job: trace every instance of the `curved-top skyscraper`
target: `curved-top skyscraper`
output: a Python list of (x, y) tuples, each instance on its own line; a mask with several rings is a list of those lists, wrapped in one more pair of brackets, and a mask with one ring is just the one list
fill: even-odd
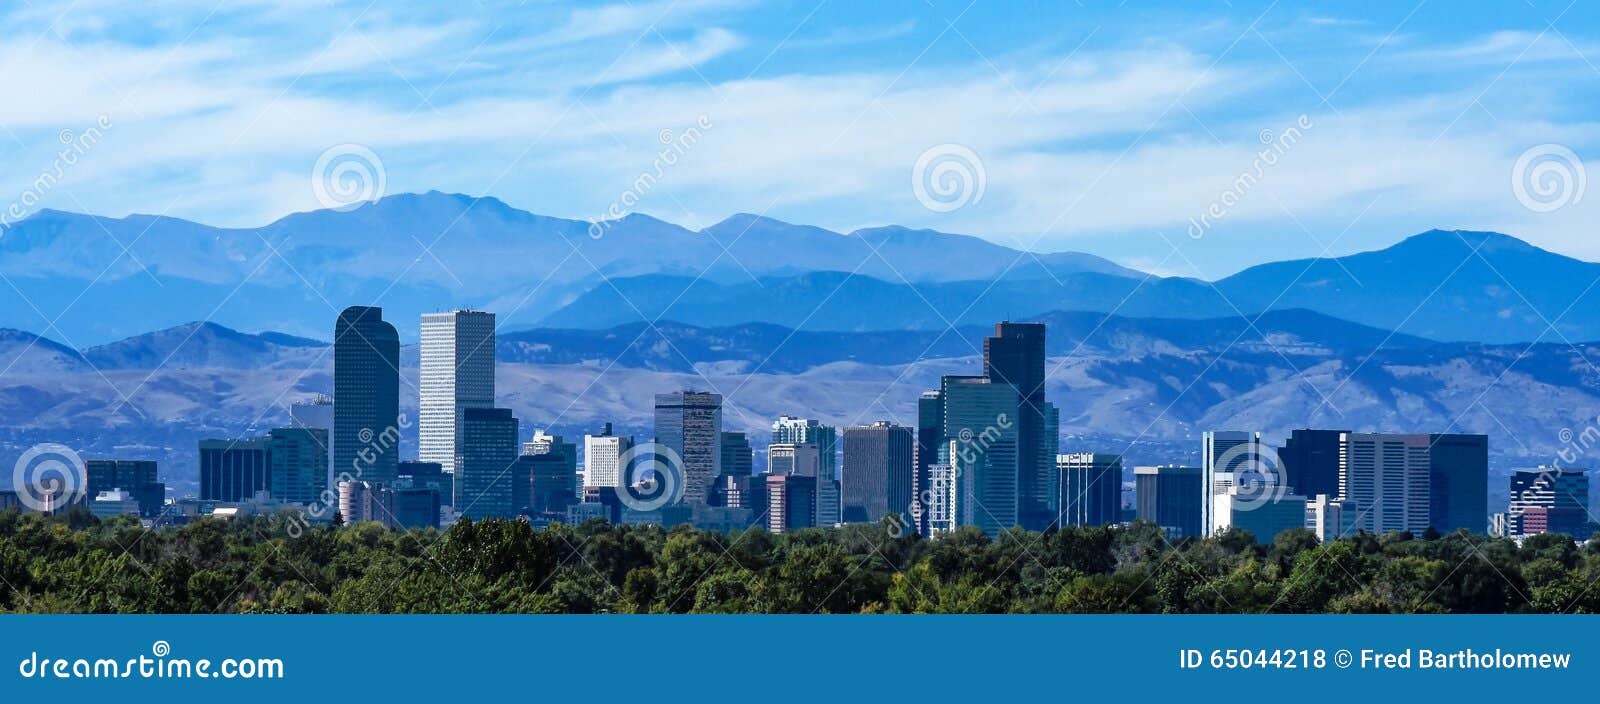
[(399, 343), (396, 329), (382, 318), (382, 308), (352, 305), (340, 313), (336, 323), (334, 339), (334, 474), (337, 480), (355, 479), (392, 484), (396, 478), (400, 429), (398, 394), (399, 380)]

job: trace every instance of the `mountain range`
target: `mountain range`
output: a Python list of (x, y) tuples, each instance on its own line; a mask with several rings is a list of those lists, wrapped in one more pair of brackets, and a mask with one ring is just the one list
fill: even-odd
[(1257, 265), (1216, 281), (1148, 275), (1083, 252), (1028, 253), (969, 236), (890, 226), (841, 233), (742, 214), (697, 231), (638, 214), (599, 224), (530, 214), (497, 200), (431, 192), (390, 196), (352, 210), (296, 213), (259, 228), (217, 228), (170, 217), (136, 215), (118, 219), (45, 210), (11, 227), (0, 238), (0, 327), (41, 331), (79, 349), (197, 320), (215, 321), (240, 330), (274, 330), (301, 337), (327, 338), (336, 311), (351, 303), (375, 303), (412, 340), (419, 313), (469, 306), (498, 312), (502, 329), (549, 328), (604, 330), (627, 324), (669, 321), (711, 329), (765, 322), (806, 332), (911, 330), (936, 331), (1065, 311), (1202, 320), (1297, 308), (1426, 339), (1496, 343), (1600, 340), (1600, 266), (1544, 250), (1505, 234), (1462, 231), (1427, 231), (1379, 251)]

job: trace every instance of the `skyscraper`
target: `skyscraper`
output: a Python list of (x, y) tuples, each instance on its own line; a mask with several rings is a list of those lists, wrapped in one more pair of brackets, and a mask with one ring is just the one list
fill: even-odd
[(1019, 397), (1015, 386), (984, 377), (944, 376), (941, 392), (944, 404), (944, 437), (947, 443), (941, 452), (941, 463), (951, 465), (958, 484), (955, 513), (959, 525), (974, 525), (992, 537), (1018, 524), (1020, 500), (1019, 487)]
[(931, 537), (952, 532), (958, 527), (957, 510), (959, 499), (957, 495), (958, 486), (952, 465), (937, 462), (926, 467), (925, 483), (919, 500), (920, 526), (923, 536)]
[(768, 446), (768, 473), (772, 475), (792, 475), (814, 477), (819, 477), (821, 464), (820, 453), (816, 445), (812, 443), (776, 443)]
[(1201, 468), (1169, 466), (1135, 467), (1137, 519), (1153, 523), (1164, 530), (1169, 538), (1199, 537), (1202, 533), (1202, 505), (1211, 499), (1209, 492), (1203, 490), (1203, 472)]
[(1421, 535), (1430, 525), (1431, 495), (1430, 436), (1417, 434), (1408, 435), (1361, 433), (1343, 433), (1342, 439), (1339, 498), (1353, 501), (1358, 512), (1357, 527), (1365, 532), (1381, 534), (1393, 531), (1408, 531)]
[(829, 479), (837, 479), (838, 456), (838, 440), (836, 428), (823, 424), (817, 420), (800, 418), (784, 415), (772, 424), (772, 443), (787, 444), (811, 444), (816, 446), (819, 459), (818, 472), (817, 476)]
[(342, 480), (346, 477), (376, 482), (392, 482), (396, 476), (400, 427), (398, 390), (399, 341), (395, 328), (382, 319), (382, 308), (353, 305), (341, 312), (336, 322), (334, 338), (334, 475)]
[(914, 442), (912, 429), (885, 421), (877, 421), (871, 425), (845, 428), (843, 440), (842, 498), (842, 521), (848, 523), (878, 522), (891, 512), (908, 519), (914, 488)]
[(1285, 483), (1296, 493), (1311, 497), (1319, 495), (1337, 496), (1342, 433), (1350, 432), (1343, 430), (1297, 429), (1292, 431), (1278, 455), (1282, 463)]
[(1207, 536), (1213, 535), (1219, 530), (1213, 513), (1213, 497), (1225, 494), (1232, 488), (1243, 483), (1240, 474), (1266, 469), (1259, 432), (1227, 431), (1208, 431), (1203, 433), (1202, 468), (1205, 496), (1202, 502), (1202, 529)]
[(996, 324), (994, 336), (984, 339), (984, 375), (993, 382), (1011, 384), (1019, 395), (1019, 406), (1016, 416), (1019, 507), (1017, 516), (1022, 526), (1031, 530), (1044, 530), (1056, 517), (1050, 509), (1056, 488), (1050, 478), (1054, 471), (1055, 429), (1047, 427), (1047, 420), (1055, 415), (1053, 408), (1047, 409), (1045, 394), (1045, 326), (1041, 323), (1019, 323), (1006, 321)]
[(518, 457), (518, 423), (510, 410), (502, 408), (469, 408), (464, 411), (462, 441), (458, 453), (460, 457), (454, 483), (454, 507), (460, 515), (476, 519), (513, 516), (516, 508), (513, 504), (515, 476), (514, 465)]
[(269, 471), (269, 489), (273, 497), (280, 501), (311, 506), (322, 500), (323, 493), (330, 488), (327, 482), (327, 431), (323, 429), (303, 428), (278, 428), (270, 431), (267, 440)]
[(461, 437), (463, 411), (468, 408), (492, 408), (495, 401), (495, 315), (489, 312), (459, 310), (451, 312), (421, 315), (420, 334), (418, 448), (420, 461), (439, 462), (445, 468), (452, 469)]
[(928, 504), (932, 499), (930, 495), (930, 466), (940, 463), (939, 454), (943, 438), (943, 401), (940, 391), (924, 391), (918, 401), (917, 429), (915, 455), (915, 492), (912, 512), (916, 519), (919, 532), (925, 536), (933, 535), (927, 524)]
[(1447, 533), (1464, 527), (1475, 534), (1483, 532), (1488, 522), (1488, 439), (1486, 435), (1462, 434), (1431, 434), (1429, 439), (1430, 491), (1430, 523), (1438, 532)]
[(1056, 461), (1059, 478), (1059, 516), (1054, 522), (1060, 526), (1103, 526), (1121, 522), (1122, 455), (1094, 453), (1057, 454)]
[(753, 451), (745, 432), (739, 432), (723, 431), (721, 435), (721, 462), (720, 475), (727, 476), (743, 477), (753, 474)]
[(682, 502), (689, 504), (707, 504), (712, 483), (720, 473), (721, 452), (720, 443), (722, 427), (722, 398), (720, 394), (690, 391), (656, 394), (654, 408), (655, 442), (669, 447), (682, 458), (683, 486)]
[[(290, 427), (298, 428), (319, 429), (324, 431), (323, 435), (326, 445), (325, 450), (328, 475), (323, 482), (336, 493), (335, 471), (335, 456), (332, 448), (335, 422), (334, 404), (331, 397), (320, 394), (310, 402), (296, 402), (290, 408)], [(329, 508), (326, 515), (330, 515), (333, 509)]]
[(599, 435), (586, 435), (584, 439), (585, 474), (584, 487), (619, 487), (621, 480), (621, 457), (634, 446), (633, 436), (618, 436), (613, 434), (611, 423), (605, 423)]

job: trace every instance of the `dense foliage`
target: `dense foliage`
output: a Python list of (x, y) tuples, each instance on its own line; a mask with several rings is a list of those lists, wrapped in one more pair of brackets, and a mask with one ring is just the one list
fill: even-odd
[(1287, 531), (1266, 547), (1242, 533), (1170, 544), (1153, 525), (1006, 533), (993, 540), (970, 528), (933, 542), (871, 524), (774, 536), (758, 529), (730, 535), (691, 530), (592, 523), (537, 530), (520, 520), (465, 521), (446, 531), (393, 532), (374, 524), (300, 530), (281, 518), (209, 519), (178, 528), (144, 530), (131, 517), (101, 522), (85, 514), (51, 517), (0, 512), (0, 610), (27, 612), (833, 612), (1067, 612), (1600, 612), (1600, 542), (1580, 547), (1562, 536), (1536, 536), (1523, 544), (1460, 532), (1446, 536), (1364, 535), (1321, 546), (1308, 531)]

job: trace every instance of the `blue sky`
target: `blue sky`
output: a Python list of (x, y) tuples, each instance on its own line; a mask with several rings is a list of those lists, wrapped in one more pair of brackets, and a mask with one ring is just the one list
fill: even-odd
[[(103, 137), (30, 206), (108, 214), (159, 213), (224, 225), (253, 225), (319, 206), (311, 175), (320, 155), (339, 144), (363, 145), (381, 160), (386, 192), (437, 190), (495, 196), (527, 211), (585, 219), (600, 217), (656, 160), (663, 137), (710, 125), (630, 208), (696, 228), (743, 211), (841, 230), (892, 223), (966, 233), (1042, 251), (1087, 250), (1142, 269), (1215, 278), (1265, 260), (1370, 250), (1431, 227), (1500, 230), (1574, 256), (1600, 260), (1600, 193), (1575, 198), (1600, 150), (1600, 6), (1569, 2), (1114, 3), (1100, 2), (637, 0), (613, 4), (478, 0), (414, 4), (329, 0), (173, 1), (156, 10), (132, 2), (19, 0), (5, 5), (0, 71), (12, 85), (0, 109), (1, 196), (13, 202), (52, 167), (63, 140), (108, 120)], [(911, 185), (918, 158), (943, 144), (965, 146), (981, 165), (983, 195), (956, 209), (924, 208)], [(1577, 156), (1562, 173), (1569, 202), (1546, 213), (1522, 205), (1512, 184), (1519, 155), (1551, 143)], [(1264, 144), (1304, 125), (1266, 168), (1257, 163)], [(1192, 223), (1219, 201), (1228, 203), (1197, 238)]]

